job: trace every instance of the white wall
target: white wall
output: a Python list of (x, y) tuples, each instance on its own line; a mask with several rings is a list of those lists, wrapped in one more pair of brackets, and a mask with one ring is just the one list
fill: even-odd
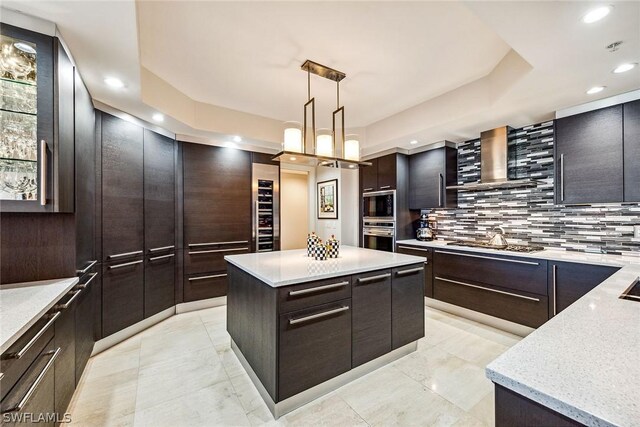
[(311, 194), (310, 200), (315, 221), (315, 231), (321, 239), (326, 240), (333, 234), (344, 245), (358, 246), (358, 237), (359, 175), (357, 170), (352, 170), (324, 167), (320, 166), (316, 168), (316, 183), (334, 179), (338, 179), (338, 220), (317, 219), (317, 192), (316, 188)]
[(306, 248), (306, 238), (309, 231), (309, 211), (310, 207), (308, 202), (310, 191), (308, 171), (300, 171), (286, 170), (282, 169), (280, 178), (281, 224), (281, 229), (280, 240), (281, 250), (302, 249)]

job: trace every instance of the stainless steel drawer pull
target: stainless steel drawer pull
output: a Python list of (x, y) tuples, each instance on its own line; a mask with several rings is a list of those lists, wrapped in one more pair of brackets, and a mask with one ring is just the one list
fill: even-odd
[(561, 194), (560, 201), (563, 202), (565, 198), (564, 185), (564, 154), (560, 154), (560, 192)]
[(82, 292), (82, 290), (77, 290), (72, 292), (71, 291), (72, 296), (66, 303), (62, 304), (58, 304), (54, 305), (53, 309), (57, 311), (60, 311), (68, 309), (71, 305), (78, 297)]
[(117, 254), (108, 256), (108, 259), (120, 258), (123, 257), (137, 255), (142, 254), (143, 252), (141, 249), (140, 251), (136, 251), (124, 253)]
[(485, 287), (471, 284), (463, 282), (452, 280), (447, 279), (439, 277), (437, 277), (434, 279), (465, 286), (475, 288), (492, 292), (502, 294), (519, 298), (533, 301), (540, 302), (540, 299), (532, 297), (522, 295), (514, 293), (507, 292)]
[(553, 301), (552, 299), (553, 309), (553, 315), (554, 317), (557, 313), (557, 303), (556, 298), (557, 276), (557, 266), (555, 263), (552, 267), (552, 295)]
[(22, 349), (17, 352), (4, 355), (5, 358), (15, 359), (19, 359), (25, 355), (26, 353), (35, 343), (48, 329), (50, 327), (54, 324), (56, 320), (61, 314), (59, 311), (51, 316), (49, 320), (36, 334)]
[(188, 247), (197, 247), (208, 246), (221, 245), (242, 244), (246, 244), (249, 242), (247, 241), (230, 241), (226, 242), (214, 242), (202, 243), (188, 244)]
[(380, 189), (381, 190), (387, 189), (391, 188), (391, 185), (387, 185), (385, 186), (381, 186)]
[(225, 274), (221, 274), (211, 275), (196, 277), (188, 278), (189, 281), (195, 281), (208, 279), (215, 278), (225, 277), (227, 276), (226, 272)]
[(47, 144), (43, 138), (40, 142), (40, 186), (39, 190), (40, 192), (39, 197), (40, 205), (45, 206), (47, 203), (47, 189), (48, 185), (47, 180), (48, 155)]
[(55, 351), (47, 352), (42, 355), (52, 355), (51, 357), (43, 369), (38, 375), (33, 383), (19, 402), (14, 406), (1, 412), (2, 414), (6, 413), (15, 412), (21, 411), (27, 404), (37, 389), (44, 379), (46, 374), (50, 370), (61, 351), (61, 348), (57, 348)]
[(383, 274), (364, 278), (358, 278), (358, 283), (367, 283), (387, 278), (391, 277), (391, 273), (385, 273), (387, 274)]
[(363, 190), (364, 192), (368, 191), (372, 191), (374, 189), (370, 187), (371, 188), (364, 188)]
[(79, 275), (85, 274), (87, 272), (97, 263), (97, 260), (92, 260), (94, 261), (90, 261), (89, 265), (85, 267), (86, 268), (80, 270), (76, 270), (76, 273)]
[(349, 284), (348, 280), (342, 282), (325, 285), (301, 290), (291, 291), (289, 293), (290, 296), (295, 296), (308, 294), (322, 291), (330, 289), (339, 288), (343, 287)]
[(413, 250), (418, 251), (425, 252), (429, 252), (429, 249), (425, 249), (413, 247), (405, 246), (398, 245), (398, 248), (401, 249)]
[(153, 261), (161, 259), (170, 258), (175, 256), (175, 254), (168, 254), (166, 255), (158, 256), (154, 257), (150, 257), (149, 260), (149, 261)]
[(207, 250), (195, 251), (191, 251), (187, 253), (190, 255), (200, 254), (213, 253), (227, 252), (242, 251), (246, 251), (250, 249), (247, 247), (243, 247), (241, 248), (217, 249)]
[(80, 290), (87, 288), (89, 285), (95, 278), (98, 274), (99, 273), (92, 273), (91, 277), (84, 283), (76, 286), (75, 289), (82, 289)]
[(289, 324), (293, 325), (324, 317), (334, 314), (349, 310), (349, 306), (344, 306), (342, 307), (315, 314), (298, 318), (290, 319)]
[(139, 261), (134, 261), (120, 264), (114, 265), (107, 267), (110, 269), (116, 269), (128, 266), (139, 264), (143, 262), (142, 260), (137, 260)]
[(149, 249), (149, 252), (155, 252), (167, 250), (172, 249), (176, 248), (175, 247), (174, 245), (169, 245), (171, 246), (166, 246), (162, 247), (154, 248)]
[(451, 255), (469, 257), (485, 259), (504, 262), (515, 263), (538, 266), (540, 263), (534, 262), (517, 260), (509, 259), (498, 258), (487, 256), (475, 255), (459, 253), (444, 251), (436, 251), (436, 253), (446, 254)]
[(415, 268), (399, 271), (398, 271), (395, 273), (399, 276), (407, 275), (419, 272), (424, 270), (424, 267), (417, 267), (419, 268)]

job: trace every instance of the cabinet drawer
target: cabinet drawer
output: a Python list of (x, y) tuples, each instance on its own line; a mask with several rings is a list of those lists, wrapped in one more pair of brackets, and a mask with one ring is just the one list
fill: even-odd
[(278, 402), (345, 372), (351, 369), (351, 299), (343, 300), (283, 315), (279, 319)]
[(434, 259), (434, 277), (442, 277), (456, 280), (478, 282), (509, 289), (542, 295), (547, 295), (547, 262), (529, 258), (520, 258), (481, 253), (457, 252), (446, 250), (435, 250)]
[(4, 375), (0, 381), (0, 386), (1, 398), (4, 398), (42, 351), (53, 338), (55, 329), (55, 322), (61, 314), (53, 313), (44, 316), (39, 320), (10, 347), (2, 356), (0, 360), (0, 370)]
[(363, 276), (354, 276), (352, 292), (352, 367), (358, 366), (385, 354), (391, 350), (391, 275), (387, 272), (376, 272), (379, 274)]
[(199, 244), (189, 244), (188, 248), (185, 252), (184, 266), (185, 274), (198, 274), (216, 271), (222, 271), (226, 270), (226, 262), (223, 256), (230, 255), (236, 255), (250, 252), (249, 241), (238, 241), (238, 242)]
[(145, 292), (144, 295), (145, 300), (144, 305), (144, 317), (147, 318), (168, 308), (175, 305), (175, 285), (176, 267), (175, 252), (165, 254), (148, 256), (146, 260), (145, 270), (144, 287)]
[(330, 279), (310, 282), (292, 286), (284, 287), (278, 289), (279, 313), (285, 313), (302, 309), (351, 297), (351, 276), (345, 276)]
[(228, 285), (227, 274), (226, 272), (219, 272), (215, 273), (210, 273), (186, 276), (184, 282), (184, 302), (188, 302), (217, 297), (224, 296), (227, 294)]
[(497, 317), (534, 328), (544, 324), (548, 318), (548, 300), (547, 296), (526, 293), (509, 289), (498, 288), (478, 283), (467, 282), (442, 278), (436, 275), (434, 279), (434, 297), (439, 300)]
[(54, 366), (55, 390), (55, 411), (62, 416), (65, 412), (71, 400), (76, 385), (75, 376), (76, 341), (75, 332), (75, 317), (76, 303), (85, 291), (81, 290), (74, 294), (69, 298), (65, 298), (60, 302), (65, 304), (66, 308), (60, 307), (60, 317), (56, 320), (54, 341), (55, 347), (60, 349), (60, 353), (56, 359)]
[(426, 257), (424, 276), (424, 296), (431, 298), (433, 298), (433, 249), (425, 247), (414, 247), (402, 244), (398, 244), (396, 248), (396, 252), (404, 254), (417, 256)]
[(114, 263), (103, 266), (102, 313), (102, 320), (103, 338), (143, 320), (144, 286), (144, 260), (139, 259), (131, 261)]
[(392, 348), (395, 349), (422, 338), (425, 334), (425, 310), (423, 289), (424, 277), (426, 269), (424, 264), (416, 264), (392, 269), (391, 305), (392, 319)]

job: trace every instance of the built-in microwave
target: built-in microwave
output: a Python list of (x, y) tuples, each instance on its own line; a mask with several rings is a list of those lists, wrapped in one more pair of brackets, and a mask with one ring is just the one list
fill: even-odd
[(363, 193), (362, 216), (364, 220), (395, 221), (395, 214), (396, 210), (395, 201), (396, 190), (387, 190), (381, 191)]

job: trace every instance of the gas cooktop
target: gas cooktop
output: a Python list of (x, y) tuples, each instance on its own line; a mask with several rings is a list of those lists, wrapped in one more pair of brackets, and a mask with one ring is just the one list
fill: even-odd
[(491, 245), (487, 242), (476, 242), (457, 241), (453, 242), (449, 242), (448, 245), (468, 247), (473, 247), (506, 251), (514, 252), (527, 253), (536, 252), (544, 250), (544, 248), (539, 246), (532, 246), (522, 245), (510, 244), (505, 247), (500, 247)]

